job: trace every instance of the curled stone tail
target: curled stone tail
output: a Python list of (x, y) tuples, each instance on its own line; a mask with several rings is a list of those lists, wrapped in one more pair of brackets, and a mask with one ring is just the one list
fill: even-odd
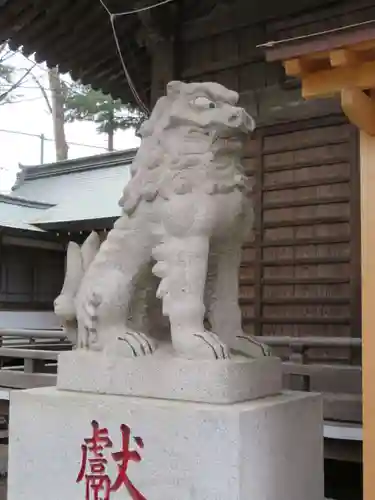
[(101, 303), (101, 297), (94, 292), (84, 308), (84, 319), (83, 321), (85, 334), (84, 345), (83, 347), (95, 350), (100, 350), (98, 331), (98, 309)]

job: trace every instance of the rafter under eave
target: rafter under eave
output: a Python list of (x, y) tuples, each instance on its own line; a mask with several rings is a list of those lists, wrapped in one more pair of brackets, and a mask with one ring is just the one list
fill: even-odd
[(343, 111), (353, 124), (370, 135), (375, 137), (375, 103), (372, 95), (367, 95), (364, 91), (375, 88), (375, 54), (374, 45), (366, 44), (367, 51), (350, 48), (342, 48), (323, 53), (314, 53), (287, 60), (283, 62), (286, 73), (301, 80), (303, 97), (307, 99), (337, 95), (341, 95), (341, 104)]
[(344, 89), (349, 88), (357, 88), (362, 90), (375, 88), (375, 60), (358, 65), (333, 68), (320, 71), (315, 71), (301, 75), (302, 91), (303, 97), (307, 99), (329, 96), (339, 93)]
[(287, 75), (299, 79), (301, 83), (303, 97), (309, 99), (336, 96), (341, 96), (342, 109), (352, 123), (370, 135), (375, 136), (375, 93), (371, 93), (375, 88), (375, 19), (364, 23), (348, 26), (333, 30), (290, 39), (267, 43), (260, 46), (264, 50), (267, 61), (279, 61), (283, 63)]

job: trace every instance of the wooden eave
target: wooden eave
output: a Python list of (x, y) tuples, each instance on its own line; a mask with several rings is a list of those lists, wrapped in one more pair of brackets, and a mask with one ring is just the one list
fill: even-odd
[[(110, 94), (115, 98), (120, 98), (125, 102), (133, 101), (133, 96), (131, 92), (117, 51), (109, 17), (99, 0), (29, 0), (0, 0), (0, 43), (8, 41), (12, 50), (20, 50), (27, 56), (33, 55), (38, 63), (46, 62), (49, 67), (58, 66), (62, 73), (70, 73), (74, 79)], [(116, 18), (115, 25), (123, 58), (139, 95), (146, 104), (150, 102), (151, 82), (151, 55), (140, 34), (144, 31), (143, 23), (139, 15), (128, 15)], [(184, 0), (184, 19), (204, 16), (212, 9), (216, 2), (212, 0)], [(169, 19), (170, 12), (178, 2), (172, 2), (157, 9), (153, 9), (153, 19), (156, 25), (173, 31), (174, 25)], [(105, 0), (106, 5), (114, 13), (133, 10), (141, 5), (145, 6), (153, 4), (153, 0), (129, 1)]]
[(367, 22), (301, 37), (274, 42), (269, 42), (261, 46), (265, 52), (267, 61), (282, 61), (287, 75), (301, 80), (302, 96), (307, 99), (340, 95), (342, 109), (352, 123), (369, 134), (375, 136), (375, 103), (373, 99), (375, 86), (375, 19)]
[[(11, 48), (22, 51), (27, 57), (34, 54), (37, 62), (45, 62), (50, 67), (58, 66), (62, 73), (69, 72), (75, 80), (79, 80), (126, 102), (133, 100), (116, 48), (109, 18), (99, 0), (0, 0), (0, 42), (9, 41)], [(193, 40), (217, 34), (216, 23), (225, 18), (230, 29), (232, 22), (245, 26), (276, 17), (288, 16), (307, 9), (314, 9), (324, 4), (324, 0), (287, 0), (281, 3), (270, 0), (235, 1), (231, 0), (176, 0), (151, 11), (151, 24), (140, 15), (133, 14), (116, 18), (115, 24), (123, 57), (136, 89), (144, 103), (150, 106), (152, 81), (152, 61), (159, 48), (155, 42), (155, 36), (147, 38), (150, 27), (167, 40), (175, 40), (177, 66), (175, 78), (181, 78), (180, 68), (183, 55), (182, 46)], [(140, 6), (152, 5), (156, 0), (104, 0), (111, 12), (131, 11)]]
[[(0, 42), (8, 41), (11, 49), (20, 50), (27, 56), (34, 54), (37, 62), (46, 62), (49, 67), (59, 66), (61, 73), (70, 72), (73, 78), (110, 94), (115, 98), (119, 97), (128, 102), (132, 97), (127, 84), (116, 49), (108, 16), (99, 1), (85, 0), (60, 0), (55, 2), (24, 0), (2, 0), (0, 4)], [(142, 98), (147, 102), (151, 80), (149, 57), (144, 47), (140, 47), (136, 42), (136, 34), (140, 24), (139, 20), (133, 16), (126, 16), (117, 22), (119, 37), (129, 71)], [(132, 8), (133, 2), (127, 2), (127, 7)]]

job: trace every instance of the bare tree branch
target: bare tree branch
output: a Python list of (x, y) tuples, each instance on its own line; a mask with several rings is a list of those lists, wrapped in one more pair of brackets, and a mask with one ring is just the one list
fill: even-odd
[(53, 111), (51, 103), (45, 88), (43, 86), (35, 75), (31, 74), (31, 77), (39, 88), (45, 101), (48, 108), (50, 114), (52, 115), (53, 113)]
[(7, 45), (6, 43), (2, 43), (1, 45), (0, 43), (0, 52), (1, 56), (0, 57), (0, 61), (2, 62), (4, 56), (3, 52)]
[(0, 45), (0, 62), (3, 63), (14, 56), (14, 52), (9, 49), (5, 50), (5, 52), (4, 53), (4, 49), (6, 49), (6, 44), (2, 44), (4, 45)]
[(37, 63), (33, 63), (35, 64), (27, 70), (8, 90), (1, 94), (0, 95), (0, 101), (1, 101), (7, 98), (8, 95), (12, 92), (18, 87), (19, 87), (24, 80), (31, 72), (35, 67)]

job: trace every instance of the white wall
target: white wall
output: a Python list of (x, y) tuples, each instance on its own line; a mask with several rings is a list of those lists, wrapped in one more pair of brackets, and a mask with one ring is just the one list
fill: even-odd
[(59, 328), (60, 324), (58, 319), (52, 311), (0, 311), (0, 329), (9, 328), (44, 329), (52, 329)]

